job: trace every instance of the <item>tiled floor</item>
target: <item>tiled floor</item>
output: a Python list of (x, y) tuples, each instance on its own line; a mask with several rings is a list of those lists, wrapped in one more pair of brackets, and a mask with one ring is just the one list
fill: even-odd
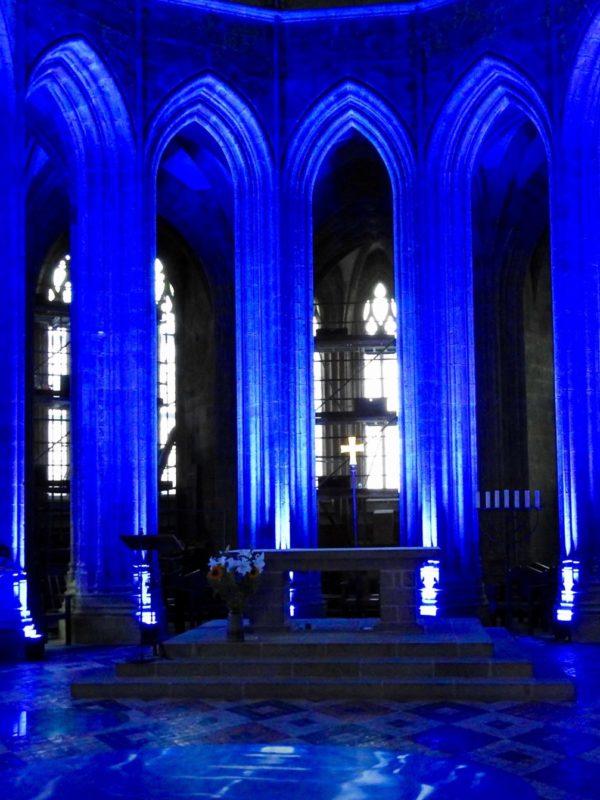
[[(600, 646), (560, 644), (552, 641), (528, 640), (536, 657), (557, 663), (577, 681), (578, 699), (573, 703), (491, 703), (307, 701), (71, 701), (69, 682), (100, 666), (138, 655), (134, 650), (48, 647), (45, 661), (0, 666), (0, 762), (4, 799), (15, 800), (54, 797), (48, 786), (58, 786), (60, 776), (70, 772), (73, 785), (85, 774), (85, 793), (72, 795), (86, 799), (112, 797), (176, 798), (191, 797), (261, 798), (274, 780), (288, 800), (299, 795), (350, 800), (374, 797), (414, 800), (511, 796), (515, 800), (537, 797), (595, 800), (600, 796)], [(160, 771), (179, 783), (167, 787), (158, 778), (149, 780), (160, 763)], [(295, 783), (285, 788), (280, 779), (292, 769), (296, 775)], [(135, 761), (137, 779), (122, 768)], [(292, 787), (303, 784), (302, 794)], [(509, 785), (515, 779), (521, 787)]]

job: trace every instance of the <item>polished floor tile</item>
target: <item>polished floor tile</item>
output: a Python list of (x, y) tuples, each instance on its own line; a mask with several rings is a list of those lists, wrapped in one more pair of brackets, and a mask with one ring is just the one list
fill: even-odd
[(284, 797), (288, 800), (304, 800), (309, 797), (319, 800), (380, 800), (384, 798), (447, 800), (504, 800), (510, 794), (523, 800), (535, 800), (535, 792), (520, 779), (504, 772), (422, 754), (351, 747), (312, 747), (305, 745), (272, 746), (268, 745), (229, 744), (225, 746), (205, 745), (92, 754), (79, 758), (36, 762), (25, 771), (9, 770), (3, 775), (3, 789), (14, 800), (28, 800), (41, 796), (46, 800), (122, 800), (155, 800), (166, 798), (173, 800), (191, 800), (195, 798), (227, 798), (231, 800), (250, 800), (270, 796)]
[[(234, 701), (154, 701), (132, 700), (72, 701), (69, 690), (71, 681), (136, 654), (127, 648), (48, 647), (45, 661), (0, 666), (0, 768), (3, 774), (3, 799), (12, 800), (43, 798), (146, 798), (224, 797), (238, 799), (266, 796), (274, 785), (291, 800), (299, 796), (337, 800), (427, 798), (433, 800), (472, 797), (559, 800), (597, 800), (600, 783), (600, 698), (597, 693), (600, 647), (527, 640), (527, 644), (537, 656), (557, 665), (577, 681), (578, 699), (574, 702), (428, 702), (270, 700)], [(288, 786), (281, 771), (294, 770)]]

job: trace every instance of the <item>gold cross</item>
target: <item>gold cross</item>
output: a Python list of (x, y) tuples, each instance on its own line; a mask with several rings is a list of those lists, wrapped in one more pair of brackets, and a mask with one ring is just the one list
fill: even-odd
[(349, 454), (349, 461), (351, 466), (355, 466), (357, 463), (356, 454), (364, 452), (364, 444), (362, 443), (358, 444), (355, 436), (349, 436), (347, 445), (341, 445), (341, 454)]

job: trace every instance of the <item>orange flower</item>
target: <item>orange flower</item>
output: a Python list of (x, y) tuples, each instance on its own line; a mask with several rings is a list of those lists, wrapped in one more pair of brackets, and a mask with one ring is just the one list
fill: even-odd
[(260, 572), (256, 567), (252, 567), (249, 573), (249, 577), (250, 579), (254, 579), (258, 578), (261, 573)]
[(214, 565), (210, 570), (208, 574), (208, 578), (214, 580), (221, 580), (225, 572), (223, 565)]

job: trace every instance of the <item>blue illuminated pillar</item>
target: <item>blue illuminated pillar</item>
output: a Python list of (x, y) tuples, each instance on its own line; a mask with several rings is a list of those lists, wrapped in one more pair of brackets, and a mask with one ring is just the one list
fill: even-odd
[(282, 405), (281, 352), (277, 311), (280, 307), (278, 277), (275, 266), (274, 248), (276, 219), (274, 209), (271, 164), (261, 132), (249, 124), (246, 132), (249, 140), (237, 154), (234, 172), (236, 261), (235, 268), (237, 404), (238, 434), (238, 538), (241, 546), (273, 547), (279, 539), (287, 537), (287, 507), (280, 502), (286, 497), (282, 492), (280, 462), (282, 447), (282, 430), (280, 424)]
[(588, 269), (578, 239), (583, 233), (577, 215), (560, 198), (562, 194), (574, 201), (578, 192), (573, 185), (560, 190), (561, 175), (555, 176), (553, 196), (551, 200), (553, 286), (556, 429), (559, 516), (560, 562), (575, 558), (581, 561), (580, 595), (576, 600), (578, 613), (583, 599), (589, 610), (585, 624), (596, 626), (600, 635), (600, 595), (597, 570), (598, 539), (594, 522), (593, 497), (594, 487), (588, 476), (593, 475), (594, 452), (588, 429), (595, 400), (589, 393), (588, 381), (594, 380), (588, 366), (591, 350), (583, 344), (593, 335), (590, 326), (596, 316), (596, 326), (600, 321), (590, 306)]
[(23, 652), (24, 624), (30, 621), (28, 617), (24, 551), (24, 361), (25, 275), (23, 233), (23, 194), (20, 182), (23, 161), (22, 116), (18, 107), (9, 33), (9, 23), (3, 6), (0, 11), (0, 116), (3, 121), (0, 131), (0, 172), (3, 176), (3, 188), (0, 194), (0, 244), (5, 265), (3, 272), (4, 308), (2, 325), (0, 329), (0, 350), (3, 355), (3, 387), (0, 396), (0, 430), (2, 434), (2, 446), (0, 450), (0, 543), (3, 553), (0, 563), (0, 649), (3, 654), (18, 656)]
[(600, 160), (598, 150), (600, 134), (600, 89), (595, 71), (591, 67), (600, 55), (600, 16), (594, 22), (582, 46), (572, 74), (566, 101), (564, 124), (557, 155), (551, 207), (552, 221), (557, 443), (561, 554), (561, 560), (566, 578), (571, 558), (579, 565), (579, 579), (574, 600), (573, 638), (582, 641), (600, 641), (600, 489), (597, 478), (600, 473), (600, 336)]
[(429, 149), (426, 194), (431, 204), (424, 226), (424, 243), (427, 250), (427, 280), (431, 297), (431, 323), (436, 344), (427, 361), (427, 368), (435, 373), (426, 383), (430, 391), (437, 391), (439, 414), (434, 420), (434, 403), (428, 403), (430, 423), (435, 434), (431, 454), (435, 469), (435, 510), (443, 564), (444, 603), (450, 610), (462, 613), (480, 611), (483, 602), (478, 523), (475, 502), (477, 474), (476, 375), (475, 369), (472, 240), (472, 195), (473, 171), (486, 140), (495, 126), (505, 121), (507, 110), (527, 117), (536, 129), (550, 158), (549, 120), (543, 100), (534, 87), (508, 62), (485, 55), (456, 88), (436, 123)]
[(256, 537), (256, 546), (283, 548), (289, 543), (290, 528), (289, 477), (288, 461), (289, 455), (288, 422), (289, 418), (288, 394), (283, 389), (285, 385), (284, 368), (285, 337), (281, 277), (279, 268), (277, 244), (280, 223), (279, 216), (280, 201), (275, 179), (274, 167), (268, 162), (268, 179), (263, 180), (261, 191), (264, 207), (261, 223), (263, 227), (263, 271), (261, 297), (262, 312), (260, 319), (263, 356), (261, 361), (264, 398), (262, 413), (265, 424), (264, 440), (269, 456), (264, 479), (264, 521), (260, 536)]
[[(312, 242), (312, 217), (310, 200), (298, 185), (290, 186), (284, 177), (283, 183), (280, 246), (283, 325), (281, 359), (283, 375), (282, 394), (286, 416), (283, 430), (286, 436), (286, 464), (288, 471), (288, 534), (277, 543), (280, 548), (312, 548), (318, 545), (317, 532), (316, 476), (314, 451), (313, 350), (313, 308), (314, 304)], [(290, 592), (290, 614), (302, 617), (320, 617), (324, 612), (320, 574), (312, 572), (294, 574)]]
[(505, 73), (503, 65), (486, 58), (459, 85), (443, 110), (432, 134), (421, 191), (424, 211), (420, 224), (424, 264), (422, 279), (428, 302), (421, 316), (421, 337), (424, 366), (422, 398), (424, 438), (428, 454), (428, 467), (424, 473), (423, 512), (424, 534), (435, 537), (442, 554), (445, 614), (475, 614), (481, 610), (483, 599), (478, 523), (475, 502), (477, 486), (477, 461), (471, 194), (472, 171), (478, 151), (500, 105), (495, 98)]
[(458, 219), (448, 212), (448, 195), (443, 189), (437, 193), (432, 192), (430, 182), (427, 194), (430, 212), (424, 215), (422, 224), (423, 248), (426, 254), (423, 278), (428, 300), (421, 322), (424, 362), (422, 406), (425, 446), (429, 448), (423, 493), (423, 517), (424, 531), (442, 551), (444, 614), (451, 615), (478, 612), (482, 603), (481, 572), (476, 513), (474, 502), (476, 483), (475, 402), (472, 293), (472, 276), (468, 241), (470, 226), (466, 216)]
[(316, 478), (314, 456), (314, 420), (312, 392), (313, 346), (312, 316), (313, 312), (312, 239), (312, 222), (308, 198), (293, 190), (283, 196), (281, 263), (292, 266), (282, 270), (283, 302), (286, 313), (285, 317), (287, 324), (283, 341), (282, 358), (285, 378), (283, 384), (288, 412), (287, 433), (289, 480), (289, 533), (286, 541), (282, 542), (283, 547), (316, 547), (317, 540)]
[[(146, 513), (155, 503), (155, 464), (146, 444), (154, 439), (156, 424), (150, 400), (157, 393), (152, 378), (155, 372), (151, 346), (156, 328), (153, 300), (153, 264), (140, 253), (140, 221), (136, 213), (140, 206), (133, 173), (114, 175), (115, 194), (124, 199), (122, 205), (107, 196), (96, 186), (87, 187), (77, 197), (82, 219), (71, 231), (73, 297), (72, 310), (72, 488), (74, 612), (73, 628), (75, 641), (129, 640), (132, 636), (132, 584), (131, 555), (120, 541), (120, 534), (156, 533), (156, 516)], [(106, 170), (115, 169), (115, 163), (106, 165)]]
[(482, 603), (481, 569), (476, 512), (474, 500), (477, 482), (476, 459), (475, 391), (471, 262), (469, 245), (470, 222), (466, 216), (459, 218), (448, 212), (448, 194), (444, 191), (432, 193), (430, 181), (428, 192), (430, 213), (424, 215), (422, 226), (425, 261), (423, 281), (427, 291), (427, 307), (420, 319), (424, 359), (422, 402), (424, 448), (428, 449), (423, 489), (423, 525), (425, 541), (437, 545), (441, 550), (444, 614), (449, 615), (478, 613)]
[(48, 52), (32, 73), (27, 99), (33, 133), (42, 140), (51, 132), (54, 144), (61, 147), (72, 211), (70, 236), (73, 294), (71, 309), (71, 426), (72, 553), (68, 591), (72, 594), (73, 638), (76, 642), (128, 642), (137, 637), (134, 612), (132, 557), (119, 536), (157, 530), (152, 508), (156, 490), (155, 455), (150, 455), (149, 445), (156, 435), (156, 418), (152, 411), (156, 390), (150, 345), (156, 329), (153, 290), (153, 270), (141, 247), (141, 181), (127, 113), (121, 98), (104, 65), (86, 42), (76, 38)]

